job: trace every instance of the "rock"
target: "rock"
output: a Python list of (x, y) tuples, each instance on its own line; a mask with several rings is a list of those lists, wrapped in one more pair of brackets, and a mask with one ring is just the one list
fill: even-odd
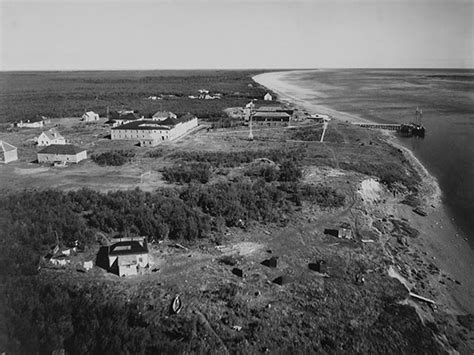
[(325, 273), (327, 270), (326, 262), (323, 260), (319, 260), (318, 262), (314, 263), (309, 263), (308, 266), (310, 270), (316, 271), (320, 273)]
[(280, 276), (276, 278), (271, 282), (279, 285), (280, 285), (280, 286), (284, 284), (285, 282), (285, 280), (283, 276)]
[(268, 267), (275, 268), (277, 267), (277, 257), (272, 257), (269, 259), (267, 259), (260, 263), (263, 265)]
[(238, 268), (233, 268), (231, 271), (233, 274), (239, 277), (243, 277), (243, 273), (242, 269)]

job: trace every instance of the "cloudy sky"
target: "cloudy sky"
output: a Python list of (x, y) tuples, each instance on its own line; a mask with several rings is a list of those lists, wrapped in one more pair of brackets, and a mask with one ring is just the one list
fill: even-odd
[(415, 0), (379, 1), (339, 0), (274, 1), (260, 0), (241, 1), (233, 0), (145, 0), (137, 1), (113, 0), (54, 1), (38, 0), (16, 1), (0, 0), (1, 21), (0, 26), (0, 70), (132, 69), (209, 68), (344, 68), (361, 67), (474, 68), (474, 0)]

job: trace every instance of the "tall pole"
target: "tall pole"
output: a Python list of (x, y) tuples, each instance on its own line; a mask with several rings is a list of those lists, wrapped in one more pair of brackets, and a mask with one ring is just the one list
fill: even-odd
[(251, 101), (247, 106), (249, 110), (249, 134), (248, 139), (251, 141), (253, 141), (254, 136), (253, 138), (252, 125), (252, 119), (253, 113), (252, 111), (255, 106), (255, 104)]

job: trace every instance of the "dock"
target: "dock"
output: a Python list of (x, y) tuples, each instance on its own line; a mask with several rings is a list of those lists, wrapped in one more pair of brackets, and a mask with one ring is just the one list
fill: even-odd
[(362, 127), (367, 128), (371, 128), (395, 131), (404, 136), (410, 136), (425, 137), (425, 130), (424, 126), (415, 123), (403, 124), (392, 124), (370, 123), (355, 123), (353, 124)]
[(402, 124), (388, 124), (370, 123), (354, 123), (354, 125), (355, 125), (366, 128), (372, 128), (388, 130), (399, 131), (401, 130)]

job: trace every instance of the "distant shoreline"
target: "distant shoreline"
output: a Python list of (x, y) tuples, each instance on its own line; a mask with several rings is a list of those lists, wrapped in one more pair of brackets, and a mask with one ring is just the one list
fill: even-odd
[[(453, 288), (449, 290), (450, 295), (455, 299), (457, 304), (466, 311), (474, 313), (474, 305), (472, 301), (474, 294), (474, 279), (471, 274), (474, 267), (474, 252), (466, 241), (459, 237), (459, 229), (451, 220), (447, 212), (446, 206), (441, 201), (441, 190), (436, 178), (430, 174), (426, 168), (412, 151), (394, 141), (395, 136), (390, 133), (385, 133), (385, 141), (403, 152), (405, 157), (420, 175), (423, 180), (421, 195), (424, 205), (429, 211), (428, 216), (414, 219), (414, 225), (423, 235), (414, 247), (419, 253), (427, 252), (433, 260), (437, 260), (438, 267), (449, 274), (453, 275), (463, 283), (463, 288)], [(276, 93), (281, 101), (289, 103), (315, 114), (329, 114), (333, 119), (343, 122), (373, 122), (360, 116), (339, 111), (320, 105), (312, 104), (304, 99), (306, 93), (314, 95), (314, 91), (306, 90), (283, 81), (282, 76), (290, 74), (290, 72), (271, 72), (257, 75), (253, 77), (254, 81), (266, 87)], [(394, 212), (401, 215), (409, 215), (412, 209), (406, 205), (398, 204)], [(297, 70), (291, 73), (299, 73), (304, 71)]]

